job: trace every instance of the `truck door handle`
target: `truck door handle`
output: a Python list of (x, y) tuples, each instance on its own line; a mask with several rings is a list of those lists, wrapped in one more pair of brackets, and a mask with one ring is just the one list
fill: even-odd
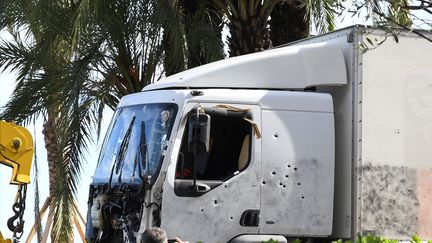
[(240, 224), (241, 226), (252, 227), (258, 227), (259, 223), (259, 217), (260, 211), (258, 210), (247, 210), (243, 212), (243, 213), (240, 220)]
[[(211, 190), (211, 187), (203, 183), (196, 183), (196, 188), (197, 192), (202, 193), (203, 193), (207, 192)], [(194, 189), (193, 185), (190, 185), (190, 190), (193, 191)]]
[(196, 185), (198, 193), (199, 192), (206, 192), (210, 191), (211, 187), (210, 189), (210, 186), (207, 185), (202, 183), (197, 183)]

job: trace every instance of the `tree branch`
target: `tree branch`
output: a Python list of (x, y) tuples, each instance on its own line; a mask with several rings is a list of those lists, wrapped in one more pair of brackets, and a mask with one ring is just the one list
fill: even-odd
[(373, 11), (373, 12), (383, 18), (387, 21), (397, 25), (397, 26), (409, 31), (416, 34), (421, 37), (429, 41), (430, 42), (432, 42), (432, 38), (429, 37), (425, 35), (419, 31), (408, 27), (403, 25), (402, 25), (393, 19), (384, 15), (384, 14), (378, 11), (374, 10)]

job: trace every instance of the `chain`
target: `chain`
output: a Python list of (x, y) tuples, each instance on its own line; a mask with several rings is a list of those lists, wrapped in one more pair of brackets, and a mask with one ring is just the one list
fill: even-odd
[(27, 186), (28, 185), (24, 184), (22, 185), (18, 185), (18, 190), (16, 200), (11, 209), (15, 212), (14, 216), (10, 217), (7, 222), (8, 228), (13, 232), (13, 236), (14, 242), (18, 242), (18, 241), (22, 236), (23, 234), (24, 222), (23, 218), (25, 209), (25, 202), (27, 190)]

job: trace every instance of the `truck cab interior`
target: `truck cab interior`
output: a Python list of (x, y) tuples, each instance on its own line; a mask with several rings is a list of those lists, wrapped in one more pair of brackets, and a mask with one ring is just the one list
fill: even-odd
[(250, 160), (252, 124), (243, 118), (251, 116), (246, 112), (216, 112), (206, 111), (210, 116), (210, 134), (208, 146), (208, 150), (204, 154), (204, 158), (200, 159), (196, 159), (196, 178), (198, 189), (198, 193), (191, 193), (193, 190), (193, 169), (194, 151), (190, 149), (189, 142), (189, 135), (191, 127), (189, 119), (186, 125), (178, 158), (176, 170), (175, 193), (179, 196), (198, 196), (220, 185), (225, 181), (245, 170)]

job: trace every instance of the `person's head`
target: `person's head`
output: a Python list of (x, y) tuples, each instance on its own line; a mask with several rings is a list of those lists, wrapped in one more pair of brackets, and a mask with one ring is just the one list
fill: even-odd
[(142, 243), (167, 243), (167, 234), (161, 229), (157, 227), (151, 227), (153, 228), (149, 228), (144, 231), (142, 239)]

